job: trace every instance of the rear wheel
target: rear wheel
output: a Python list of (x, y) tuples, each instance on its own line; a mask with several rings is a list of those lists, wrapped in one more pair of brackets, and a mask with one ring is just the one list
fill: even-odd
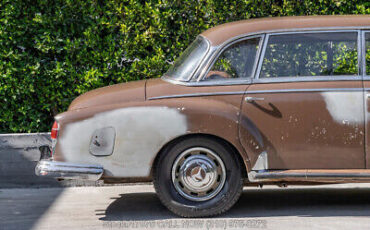
[(210, 138), (202, 137), (195, 137), (187, 139), (181, 141), (167, 149), (160, 155), (155, 168), (153, 180), (156, 191), (162, 203), (170, 210), (176, 214), (185, 217), (196, 217), (217, 215), (229, 209), (238, 199), (242, 191), (242, 184), (241, 165), (237, 157), (232, 148), (225, 144)]

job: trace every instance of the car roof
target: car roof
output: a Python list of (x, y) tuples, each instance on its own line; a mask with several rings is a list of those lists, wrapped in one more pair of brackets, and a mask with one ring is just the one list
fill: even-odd
[(245, 35), (252, 34), (275, 31), (290, 31), (296, 29), (304, 29), (345, 28), (361, 28), (370, 27), (370, 15), (332, 15), (330, 16), (300, 16), (278, 17), (274, 17), (255, 19), (244, 20), (223, 24), (204, 31), (201, 35), (207, 38), (211, 43), (211, 45), (216, 46), (221, 44), (235, 37)]

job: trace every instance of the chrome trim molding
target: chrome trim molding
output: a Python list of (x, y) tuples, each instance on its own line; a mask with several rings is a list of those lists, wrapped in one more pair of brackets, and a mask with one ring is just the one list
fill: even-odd
[(367, 53), (366, 46), (366, 38), (365, 34), (368, 33), (370, 34), (370, 30), (363, 30), (365, 31), (361, 31), (361, 49), (362, 55), (361, 59), (362, 63), (362, 73), (365, 81), (366, 78), (366, 80), (370, 79), (370, 75), (367, 75), (366, 62), (366, 51)]
[(263, 30), (250, 33), (242, 34), (234, 37), (228, 40), (227, 40), (219, 45), (218, 46), (222, 47), (226, 44), (235, 40), (242, 38), (242, 37), (251, 36), (262, 34), (269, 34), (290, 33), (296, 33), (315, 32), (315, 31), (320, 32), (335, 32), (339, 31), (340, 32), (354, 30), (352, 31), (365, 30), (370, 29), (370, 26), (353, 26), (343, 27), (340, 26), (336, 27), (320, 27), (300, 28), (283, 29), (267, 30)]
[(270, 93), (283, 93), (302, 92), (334, 92), (353, 91), (363, 91), (363, 89), (361, 88), (319, 88), (315, 89), (309, 88), (311, 89), (286, 89), (268, 90), (261, 90), (247, 91), (246, 94), (251, 94)]
[(255, 72), (254, 71), (253, 81), (255, 81), (260, 78), (259, 77), (261, 70), (263, 62), (263, 61), (265, 54), (266, 48), (269, 40), (270, 34), (266, 34), (266, 36), (264, 38), (263, 44), (261, 48), (261, 52), (259, 56), (258, 63)]
[(221, 80), (209, 81), (191, 82), (187, 85), (192, 86), (220, 86), (225, 85), (223, 86), (232, 85), (247, 85), (252, 83), (252, 79), (250, 78), (240, 78), (242, 79), (228, 80)]
[[(244, 37), (235, 40), (223, 46), (217, 50), (213, 54), (209, 59), (208, 63), (206, 63), (205, 68), (205, 70), (200, 74), (196, 80), (197, 82), (201, 82), (203, 78), (207, 75), (213, 65), (217, 60), (220, 55), (228, 48), (236, 43), (247, 40), (255, 38), (260, 38), (259, 43), (259, 47), (256, 54), (256, 58), (254, 61), (253, 68), (250, 79), (253, 78), (253, 77), (255, 73), (256, 65), (259, 59), (258, 60), (260, 54), (261, 46), (263, 43), (265, 35), (261, 34), (259, 35)], [(213, 81), (208, 81), (210, 82), (208, 83), (217, 82), (221, 80), (217, 80)], [(235, 81), (231, 79), (229, 82)], [(240, 79), (235, 79), (236, 81)], [(223, 80), (222, 80), (220, 81), (225, 81)]]
[(213, 86), (220, 86), (239, 85), (247, 85), (252, 83), (252, 79), (251, 78), (247, 78), (245, 79), (226, 80), (204, 81), (200, 81), (200, 82), (195, 81), (185, 82), (181, 82), (171, 81), (167, 79), (162, 79), (164, 80), (171, 83), (175, 84), (180, 85), (191, 87)]
[(164, 74), (161, 78), (161, 80), (168, 82), (172, 84), (181, 85), (188, 85), (188, 82), (178, 81), (180, 80), (175, 80), (165, 76)]
[(267, 78), (263, 78), (255, 79), (251, 82), (254, 84), (267, 83), (281, 83), (302, 82), (313, 82), (334, 81), (361, 81), (362, 77), (358, 75), (347, 75), (349, 76), (342, 75), (339, 75), (335, 76), (322, 76), (302, 77), (304, 76), (296, 77), (285, 77)]
[(268, 169), (268, 156), (266, 151), (262, 151), (264, 152), (260, 153), (255, 164), (254, 165), (252, 169), (253, 171), (266, 170)]
[[(191, 87), (212, 86), (217, 86), (240, 85), (258, 84), (275, 83), (282, 83), (305, 82), (313, 82), (336, 81), (361, 81), (363, 76), (354, 75), (356, 76), (343, 76), (337, 75), (339, 76), (325, 76), (303, 77), (284, 77), (276, 78), (268, 79), (270, 78), (254, 79), (249, 79), (227, 80), (210, 81), (208, 82), (204, 81), (196, 82), (180, 82), (167, 79), (162, 79), (168, 82), (179, 85), (187, 86)], [(370, 80), (370, 76), (364, 76), (364, 80)]]
[(198, 82), (200, 78), (202, 78), (205, 74), (210, 66), (210, 64), (212, 61), (214, 56), (218, 54), (216, 53), (220, 53), (219, 52), (220, 47), (218, 46), (212, 46), (206, 57), (205, 56), (204, 62), (201, 63), (199, 70), (197, 73), (197, 75), (193, 75), (190, 82)]
[(96, 181), (100, 179), (104, 171), (103, 167), (99, 165), (93, 165), (77, 164), (62, 162), (52, 161), (46, 160), (42, 160), (38, 162), (38, 163), (35, 169), (35, 174), (38, 176), (51, 177), (63, 179), (74, 179), (89, 180)]
[[(363, 88), (321, 88), (313, 89), (315, 88), (310, 88), (308, 89), (288, 89), (266, 90), (240, 91), (222, 92), (200, 93), (179, 94), (175, 95), (168, 95), (153, 97), (148, 98), (148, 100), (167, 99), (174, 98), (191, 97), (210, 96), (231, 95), (237, 95), (250, 94), (271, 93), (282, 93), (303, 92), (333, 92), (354, 91), (363, 91)], [(365, 89), (370, 91), (370, 88)]]
[[(253, 83), (275, 82), (274, 83), (280, 82), (317, 81), (358, 80), (347, 76), (340, 76), (344, 79), (335, 78), (339, 76), (335, 76), (308, 77), (309, 79), (299, 79), (296, 77), (272, 80), (264, 79), (266, 80), (260, 81), (263, 79), (258, 79), (262, 65), (262, 61), (268, 41), (268, 37), (271, 35), (284, 34), (308, 33), (337, 32), (356, 32), (361, 34), (361, 30), (366, 30), (370, 29), (370, 26), (358, 26), (354, 27), (325, 27), (281, 29), (276, 30), (260, 31), (240, 35), (232, 38), (217, 46), (211, 46), (207, 55), (203, 59), (196, 72), (191, 77), (189, 81), (179, 81), (171, 80), (161, 77), (170, 83), (192, 87), (197, 86), (227, 85), (250, 84), (250, 82), (236, 81), (237, 82), (229, 81), (212, 81), (204, 83), (199, 80), (202, 79), (212, 62), (214, 57), (218, 55), (228, 45), (239, 40), (244, 40), (250, 38), (261, 36), (263, 44), (260, 50), (255, 71), (254, 69)], [(361, 76), (357, 75), (355, 76), (361, 80)], [(358, 60), (360, 64), (362, 60)], [(363, 33), (368, 31), (362, 31)]]
[(248, 173), (248, 178), (250, 182), (276, 181), (290, 181), (288, 180), (295, 181), (310, 181), (310, 179), (318, 180), (318, 179), (330, 181), (337, 180), (370, 180), (370, 170), (363, 170), (363, 172), (353, 172), (349, 173), (337, 172), (334, 171), (325, 173), (321, 172), (307, 172), (306, 170), (302, 170), (302, 172), (285, 172), (284, 170), (276, 171), (252, 171)]
[(148, 100), (166, 99), (173, 98), (190, 97), (207, 96), (211, 96), (228, 95), (241, 95), (245, 93), (245, 91), (236, 91), (232, 92), (221, 92), (203, 93), (195, 93), (187, 94), (169, 95), (153, 97), (148, 98)]
[(357, 46), (357, 51), (358, 55), (357, 59), (358, 69), (358, 73), (360, 76), (364, 76), (363, 67), (363, 53), (364, 55), (362, 48), (363, 38), (362, 40), (363, 32), (364, 31), (358, 31)]
[(189, 77), (188, 76), (187, 82), (189, 82), (193, 80), (194, 76), (199, 76), (200, 74), (203, 70), (203, 65), (208, 62), (209, 55), (212, 55), (213, 51), (214, 53), (214, 48), (211, 44), (209, 40), (205, 37), (201, 35), (198, 35), (201, 37), (206, 41), (208, 45), (206, 53), (201, 60), (196, 68)]

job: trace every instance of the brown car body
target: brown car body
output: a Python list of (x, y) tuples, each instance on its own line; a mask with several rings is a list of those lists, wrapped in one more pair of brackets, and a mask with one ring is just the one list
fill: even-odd
[[(101, 165), (104, 169), (103, 180), (114, 183), (128, 181), (151, 181), (152, 169), (160, 152), (169, 144), (193, 135), (211, 136), (232, 146), (245, 165), (246, 183), (337, 183), (357, 181), (370, 181), (369, 123), (367, 122), (369, 114), (367, 92), (370, 88), (367, 82), (364, 59), (359, 60), (359, 74), (352, 79), (329, 79), (285, 80), (273, 82), (260, 82), (252, 80), (238, 83), (206, 82), (199, 81), (205, 73), (215, 55), (230, 43), (238, 39), (276, 33), (311, 31), (356, 31), (359, 35), (359, 43), (363, 42), (363, 33), (370, 29), (370, 16), (323, 16), (268, 18), (229, 23), (209, 29), (200, 35), (208, 40), (213, 54), (203, 60), (195, 74), (187, 81), (175, 81), (167, 77), (120, 84), (97, 89), (80, 96), (73, 101), (68, 110), (55, 118), (59, 125), (58, 140), (54, 148), (53, 161)], [(93, 156), (89, 150), (95, 130), (111, 126), (115, 131), (114, 150), (109, 156)], [(251, 98), (262, 98), (265, 100), (247, 101)], [(256, 62), (254, 77), (258, 71), (258, 66)], [(351, 111), (354, 115), (343, 111)]]

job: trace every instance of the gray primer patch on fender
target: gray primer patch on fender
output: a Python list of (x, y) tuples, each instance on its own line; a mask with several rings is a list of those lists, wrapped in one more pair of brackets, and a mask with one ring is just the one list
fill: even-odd
[[(65, 160), (69, 162), (92, 164), (99, 164), (103, 166), (107, 175), (119, 177), (142, 177), (149, 176), (152, 161), (163, 145), (172, 139), (186, 133), (187, 129), (186, 117), (176, 109), (165, 107), (131, 107), (100, 113), (88, 119), (73, 123), (68, 124), (59, 140)], [(91, 138), (95, 130), (103, 127), (113, 127), (116, 132), (116, 137), (113, 154), (105, 157), (97, 157), (90, 154), (89, 149)]]
[(326, 92), (321, 94), (324, 98), (328, 111), (336, 122), (341, 123), (351, 122), (352, 123), (359, 123), (363, 122), (363, 92)]

